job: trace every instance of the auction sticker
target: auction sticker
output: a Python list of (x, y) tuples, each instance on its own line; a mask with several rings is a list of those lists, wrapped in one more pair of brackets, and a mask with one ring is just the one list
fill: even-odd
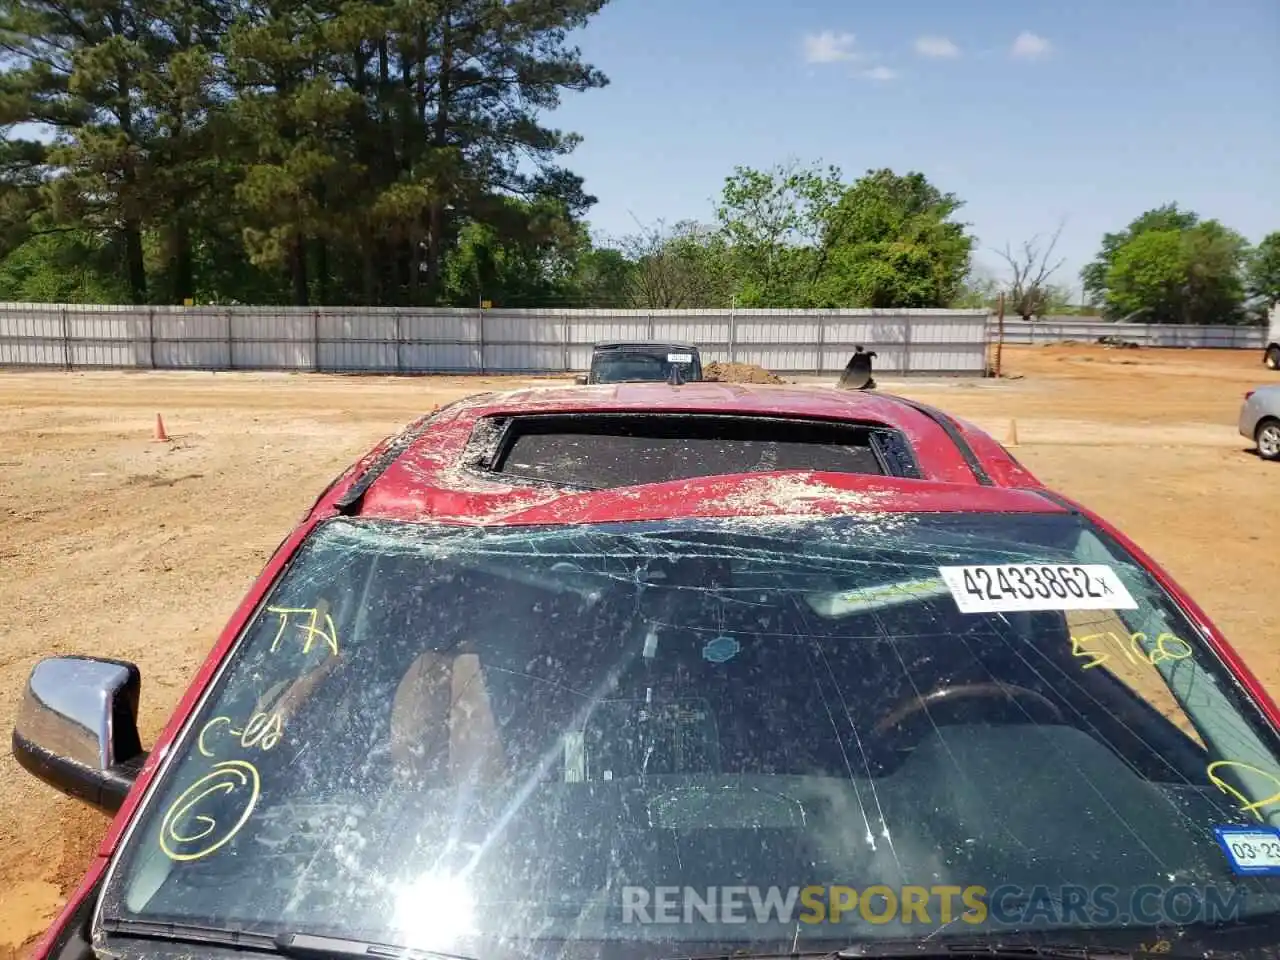
[(1262, 827), (1227, 826), (1215, 828), (1215, 834), (1227, 857), (1233, 872), (1239, 875), (1256, 875), (1261, 874), (1280, 875), (1280, 830)]
[(688, 353), (669, 353), (667, 356), (667, 362), (672, 363), (692, 363), (692, 355)]
[(939, 571), (961, 612), (970, 613), (1086, 609), (1136, 609), (1137, 604), (1111, 567), (1103, 564), (1024, 564), (956, 566), (940, 566)]

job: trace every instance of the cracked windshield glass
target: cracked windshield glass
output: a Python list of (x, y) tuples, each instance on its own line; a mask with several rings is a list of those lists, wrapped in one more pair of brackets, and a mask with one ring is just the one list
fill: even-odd
[[(308, 932), (493, 955), (500, 943), (651, 944), (650, 957), (689, 943), (798, 947), (945, 931), (971, 934), (1026, 924), (1028, 910), (1048, 895), (1048, 929), (1153, 929), (1179, 908), (1178, 923), (1213, 923), (1212, 910), (1274, 925), (1280, 901), (1275, 878), (1234, 874), (1216, 828), (1280, 823), (1277, 745), (1197, 629), (1123, 551), (1078, 516), (1064, 513), (713, 520), (485, 530), (337, 519), (320, 525), (250, 623), (209, 695), (175, 746), (111, 873), (100, 917), (176, 922), (263, 933)], [(1066, 887), (1086, 892), (1076, 913), (1060, 909)], [(1141, 891), (1151, 922), (1130, 913)]]

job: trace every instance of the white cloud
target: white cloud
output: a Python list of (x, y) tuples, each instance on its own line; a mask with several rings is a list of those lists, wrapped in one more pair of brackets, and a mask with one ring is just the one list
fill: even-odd
[(890, 68), (883, 66), (878, 66), (864, 72), (864, 76), (869, 79), (881, 82), (889, 81), (894, 79), (899, 75), (896, 71)]
[(845, 32), (837, 33), (830, 30), (825, 30), (820, 33), (806, 35), (804, 39), (805, 60), (810, 63), (829, 63), (853, 60), (858, 56), (854, 51), (855, 38), (853, 34)]
[(1011, 49), (1011, 56), (1026, 59), (1037, 59), (1050, 51), (1051, 47), (1049, 40), (1029, 31), (1023, 31), (1015, 40)]
[(915, 42), (915, 50), (919, 55), (932, 58), (953, 58), (959, 56), (960, 51), (957, 45), (948, 38), (940, 36), (920, 36)]

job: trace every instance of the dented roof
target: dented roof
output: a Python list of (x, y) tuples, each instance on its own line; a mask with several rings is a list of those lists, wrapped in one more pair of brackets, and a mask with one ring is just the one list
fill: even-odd
[[(701, 383), (634, 383), (525, 389), (473, 395), (430, 414), (383, 443), (355, 465), (317, 502), (365, 517), (475, 524), (558, 524), (652, 519), (892, 511), (950, 511), (1055, 512), (1064, 509), (1000, 444), (970, 424), (894, 395), (817, 387)], [(890, 428), (907, 438), (922, 478), (797, 471), (720, 475), (602, 490), (575, 490), (551, 484), (521, 481), (472, 469), (464, 460), (486, 420), (532, 415), (631, 413), (792, 417)]]

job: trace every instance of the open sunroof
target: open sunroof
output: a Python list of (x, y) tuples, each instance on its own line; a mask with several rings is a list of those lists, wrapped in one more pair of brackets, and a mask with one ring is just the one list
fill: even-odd
[(603, 489), (720, 475), (785, 470), (807, 470), (920, 478), (920, 474), (907, 442), (900, 432), (880, 425), (777, 416), (643, 413), (525, 415), (499, 418), (477, 428), (468, 460), (472, 468), (507, 478), (589, 489)]

